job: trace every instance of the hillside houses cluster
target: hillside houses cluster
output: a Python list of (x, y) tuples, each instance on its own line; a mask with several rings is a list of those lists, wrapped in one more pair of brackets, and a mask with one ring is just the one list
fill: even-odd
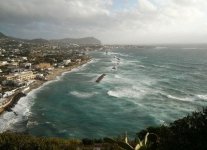
[[(71, 48), (68, 49), (69, 53), (65, 47), (63, 51), (60, 50), (60, 47), (50, 46), (47, 44), (31, 44), (30, 47), (24, 43), (18, 44), (20, 43), (15, 43), (7, 45), (0, 43), (0, 102), (1, 104), (1, 99), (9, 96), (14, 93), (13, 91), (20, 88), (25, 87), (37, 80), (47, 80), (47, 75), (51, 73), (54, 69), (58, 68), (62, 68), (70, 66), (77, 64), (86, 59), (88, 59), (84, 52), (77, 50), (76, 46), (74, 50)], [(51, 47), (51, 52), (50, 50)]]

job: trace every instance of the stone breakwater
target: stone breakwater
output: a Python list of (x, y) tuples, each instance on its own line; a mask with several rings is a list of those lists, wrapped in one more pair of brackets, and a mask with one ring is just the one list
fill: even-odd
[(10, 100), (2, 106), (0, 110), (0, 114), (4, 112), (5, 111), (12, 111), (11, 108), (13, 108), (17, 103), (21, 97), (25, 96), (27, 95), (21, 92), (17, 92), (19, 93), (14, 94), (14, 96), (10, 98)]

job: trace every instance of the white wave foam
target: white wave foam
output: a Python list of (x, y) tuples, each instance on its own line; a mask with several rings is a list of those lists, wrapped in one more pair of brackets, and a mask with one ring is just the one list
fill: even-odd
[(142, 68), (147, 68), (143, 65), (137, 65), (137, 67)]
[(36, 121), (28, 121), (27, 123), (27, 127), (30, 128), (34, 126), (37, 126), (39, 123)]
[(71, 91), (70, 94), (76, 97), (81, 98), (89, 98), (97, 94), (97, 92), (90, 92), (92, 93), (87, 92), (73, 91)]
[(116, 74), (114, 77), (118, 79), (119, 79), (123, 78), (121, 76)]
[(207, 100), (207, 95), (197, 95), (198, 98), (205, 100)]
[(132, 98), (140, 98), (147, 94), (148, 93), (148, 89), (141, 87), (142, 88), (136, 87), (137, 88), (131, 87), (133, 88), (117, 88), (113, 90), (109, 90), (107, 93), (108, 95), (113, 97), (120, 98), (125, 98), (123, 97)]
[(194, 98), (192, 97), (178, 97), (171, 95), (167, 95), (167, 97), (173, 99), (182, 101), (186, 101), (190, 102), (194, 101)]
[[(13, 125), (18, 122), (23, 121), (25, 118), (26, 120), (31, 113), (30, 110), (31, 107), (34, 103), (34, 98), (35, 100), (37, 90), (29, 93), (28, 94), (26, 97), (22, 97), (15, 106), (12, 110), (13, 112), (7, 112), (3, 113), (1, 117), (0, 118), (0, 123), (1, 121), (0, 128), (0, 132), (3, 132), (9, 130), (13, 130)], [(17, 115), (14, 114), (14, 111), (17, 114)]]
[(169, 47), (160, 46), (158, 46), (153, 49), (167, 49)]
[(127, 54), (119, 53), (113, 52), (109, 52), (110, 55), (114, 55), (118, 57), (122, 56), (123, 57), (133, 57), (131, 55)]
[(171, 67), (167, 65), (159, 65), (153, 64), (152, 66), (160, 68), (171, 69)]
[(195, 48), (191, 47), (193, 48), (187, 47), (185, 48), (181, 48), (183, 49), (190, 50), (194, 50), (198, 48)]
[(135, 61), (131, 60), (124, 60), (124, 59), (118, 63), (120, 64), (119, 65), (123, 66), (127, 66), (131, 65), (129, 66), (140, 67), (146, 67), (144, 66), (140, 64), (139, 65), (140, 61), (138, 60), (133, 60)]

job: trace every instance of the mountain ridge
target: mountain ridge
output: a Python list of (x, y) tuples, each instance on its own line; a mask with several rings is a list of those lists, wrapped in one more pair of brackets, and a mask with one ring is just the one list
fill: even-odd
[(101, 45), (101, 41), (96, 38), (92, 37), (75, 38), (67, 38), (57, 39), (53, 39), (49, 40), (41, 38), (29, 39), (23, 39), (10, 36), (8, 36), (4, 34), (1, 31), (0, 34), (0, 38), (7, 38), (12, 40), (21, 41), (29, 42), (34, 43), (42, 43), (40, 44), (46, 43), (50, 43), (50, 42), (58, 44), (69, 44), (86, 45)]
[(6, 37), (6, 35), (1, 32), (0, 33), (0, 39), (2, 37)]

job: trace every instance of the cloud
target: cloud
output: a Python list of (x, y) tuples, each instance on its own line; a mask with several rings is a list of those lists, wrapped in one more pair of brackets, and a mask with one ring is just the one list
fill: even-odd
[(94, 36), (106, 43), (115, 43), (128, 44), (146, 43), (195, 42), (202, 42), (207, 36), (207, 2), (203, 0), (132, 0), (134, 1), (126, 0), (121, 2), (116, 0), (38, 0), (0, 0), (0, 30), (10, 35), (26, 38), (35, 38), (39, 37), (50, 38), (79, 37), (90, 36)]

